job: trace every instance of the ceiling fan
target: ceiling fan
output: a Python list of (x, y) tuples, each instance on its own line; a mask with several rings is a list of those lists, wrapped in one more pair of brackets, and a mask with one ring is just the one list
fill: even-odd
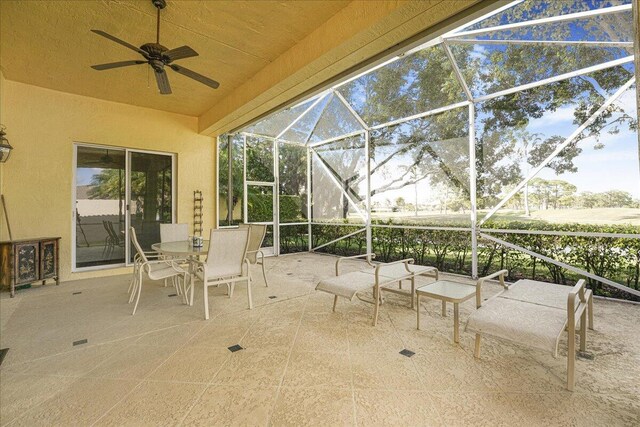
[(159, 90), (163, 95), (172, 93), (165, 67), (166, 66), (179, 73), (215, 89), (219, 87), (219, 83), (216, 81), (172, 62), (176, 60), (198, 56), (198, 53), (194, 51), (191, 47), (185, 45), (174, 49), (168, 49), (159, 43), (160, 25), (160, 10), (166, 8), (166, 0), (151, 0), (153, 5), (157, 8), (157, 35), (155, 43), (146, 43), (138, 48), (133, 45), (103, 31), (92, 29), (91, 31), (97, 34), (122, 45), (141, 54), (145, 60), (131, 60), (95, 65), (90, 67), (99, 71), (135, 65), (148, 64), (153, 68)]
[(85, 161), (84, 164), (107, 164), (105, 165), (113, 164), (117, 163), (115, 159), (109, 154), (109, 150), (107, 148), (106, 153), (107, 154), (102, 155), (96, 159), (94, 160)]

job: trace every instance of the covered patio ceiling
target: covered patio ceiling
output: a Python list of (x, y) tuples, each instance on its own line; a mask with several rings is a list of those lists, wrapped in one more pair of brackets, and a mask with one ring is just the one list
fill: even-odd
[(159, 96), (152, 74), (146, 66), (97, 72), (88, 67), (95, 64), (135, 59), (125, 48), (91, 33), (90, 29), (100, 29), (136, 46), (155, 40), (155, 11), (150, 0), (60, 1), (51, 2), (6, 0), (0, 3), (0, 63), (6, 79), (60, 91), (199, 117), (199, 132), (215, 136), (239, 126), (397, 44), (462, 12), (473, 14), (493, 5), (495, 1), (462, 0), (454, 2), (439, 0), (415, 2), (371, 1), (169, 1), (161, 16), (161, 43), (170, 48), (186, 45), (193, 47), (201, 56), (183, 60), (182, 65), (221, 82), (220, 88), (214, 90), (174, 73), (170, 75), (173, 92), (171, 96)]

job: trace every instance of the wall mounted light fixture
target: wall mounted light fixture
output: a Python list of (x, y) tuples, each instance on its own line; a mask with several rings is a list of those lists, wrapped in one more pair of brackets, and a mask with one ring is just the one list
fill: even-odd
[(8, 139), (4, 136), (6, 135), (4, 126), (0, 125), (0, 163), (5, 163), (8, 159), (10, 155), (13, 148), (9, 143)]

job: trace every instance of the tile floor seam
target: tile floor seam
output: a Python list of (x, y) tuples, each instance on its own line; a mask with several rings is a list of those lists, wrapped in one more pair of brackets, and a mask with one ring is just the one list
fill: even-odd
[[(166, 359), (162, 362), (154, 369), (153, 369), (138, 382), (129, 392), (124, 394), (122, 398), (120, 399), (112, 406), (92, 423), (90, 425), (91, 427), (95, 426), (98, 422), (111, 412), (114, 408), (122, 402), (138, 388), (158, 369), (169, 359), (175, 355), (175, 354), (183, 348), (179, 346), (174, 352), (170, 353)], [(205, 327), (204, 324), (201, 329)]]
[[(180, 420), (177, 425), (179, 426), (183, 425), (185, 421), (191, 412), (196, 406), (208, 389), (213, 386), (217, 386), (213, 381), (231, 359), (229, 356), (220, 366), (212, 376), (210, 380), (206, 384), (203, 390), (193, 401), (189, 407), (185, 412), (184, 416)], [(257, 321), (263, 313), (265, 307), (263, 306), (259, 308), (260, 312), (256, 317), (251, 323), (243, 335), (238, 341), (242, 341), (242, 340)], [(195, 338), (194, 334), (188, 342)], [(216, 318), (222, 316), (221, 312)], [(201, 330), (202, 330), (207, 326), (206, 323)]]
[(311, 294), (307, 294), (303, 307), (302, 312), (298, 321), (295, 335), (290, 345), (289, 351), (286, 363), (278, 386), (276, 392), (271, 410), (267, 419), (266, 426), (271, 426), (271, 421), (277, 407), (278, 401), (280, 397), (280, 393), (286, 374), (297, 338), (301, 327), (302, 321), (306, 312), (306, 308)]

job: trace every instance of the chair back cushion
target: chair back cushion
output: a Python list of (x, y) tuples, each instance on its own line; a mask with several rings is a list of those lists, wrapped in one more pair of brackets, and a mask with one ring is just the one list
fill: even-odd
[(188, 230), (188, 224), (184, 223), (178, 224), (160, 224), (160, 238), (161, 242), (167, 242), (186, 241), (189, 239)]
[(242, 274), (243, 263), (246, 256), (249, 237), (249, 230), (245, 228), (239, 228), (237, 229), (219, 229), (211, 230), (209, 248), (206, 262), (208, 267), (213, 270), (220, 270), (223, 266), (225, 271), (229, 271), (234, 275), (238, 275)]

